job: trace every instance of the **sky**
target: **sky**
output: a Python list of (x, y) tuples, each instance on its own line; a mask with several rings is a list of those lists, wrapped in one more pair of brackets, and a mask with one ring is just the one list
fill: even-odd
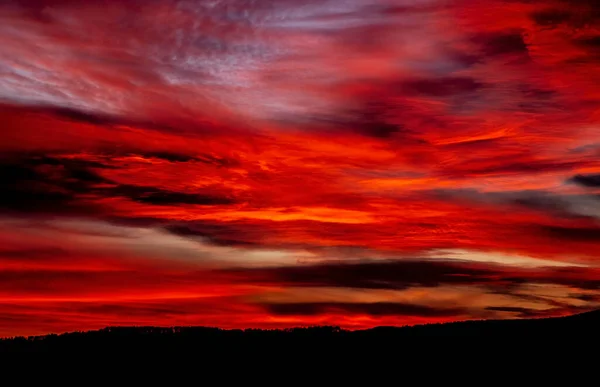
[(600, 9), (594, 0), (91, 0), (4, 0), (0, 10), (0, 336), (44, 334), (121, 325), (200, 325), (227, 328), (276, 328), (332, 324), (350, 329), (463, 320), (561, 316), (600, 307)]

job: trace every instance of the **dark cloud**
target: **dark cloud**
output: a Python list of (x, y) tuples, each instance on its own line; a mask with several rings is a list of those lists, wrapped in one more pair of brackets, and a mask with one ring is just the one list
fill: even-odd
[[(544, 160), (510, 160), (509, 157), (491, 159), (473, 159), (469, 160), (469, 164), (464, 164), (464, 174), (475, 174), (479, 175), (492, 174), (511, 174), (530, 173), (544, 171), (549, 171), (572, 170), (581, 163), (574, 161)], [(458, 169), (452, 172), (459, 173), (463, 169)], [(518, 159), (518, 155), (514, 156)]]
[(502, 312), (516, 313), (516, 317), (521, 318), (545, 318), (557, 316), (571, 315), (581, 313), (590, 312), (590, 306), (582, 306), (566, 305), (559, 307), (553, 307), (545, 309), (533, 309), (529, 308), (505, 306), (501, 307), (490, 307), (484, 308), (489, 311)]
[(465, 312), (458, 308), (437, 308), (421, 305), (401, 303), (380, 302), (378, 303), (290, 303), (262, 304), (271, 313), (277, 315), (319, 315), (329, 313), (358, 314), (364, 314), (374, 316), (390, 316), (425, 317), (448, 317), (457, 316)]
[[(50, 121), (67, 122), (90, 125), (100, 128), (118, 130), (120, 126), (133, 127), (150, 132), (154, 131), (171, 135), (180, 134), (190, 134), (194, 136), (208, 135), (226, 130), (234, 133), (237, 129), (226, 124), (208, 120), (204, 115), (197, 114), (192, 117), (185, 116), (171, 117), (142, 117), (132, 113), (125, 115), (104, 113), (100, 111), (85, 110), (77, 108), (54, 106), (16, 104), (12, 101), (0, 99), (0, 109), (5, 109), (15, 114), (33, 115)], [(135, 144), (128, 144), (121, 149), (113, 147), (104, 149), (109, 155), (140, 154)], [(226, 159), (216, 156), (201, 155), (197, 157), (199, 161), (217, 161)], [(173, 152), (169, 150), (165, 151), (160, 150), (158, 154), (168, 155)], [(83, 134), (89, 128), (81, 128)], [(160, 148), (161, 144), (157, 142), (156, 147)]]
[(197, 154), (193, 155), (164, 151), (157, 151), (153, 152), (147, 151), (140, 154), (143, 157), (159, 159), (174, 163), (197, 162), (213, 165), (220, 167), (225, 167), (237, 165), (237, 161), (233, 160), (206, 154)]
[(568, 22), (572, 17), (572, 13), (565, 10), (559, 9), (546, 9), (544, 10), (536, 11), (530, 14), (533, 21), (537, 24), (544, 27), (550, 27), (555, 26), (562, 23)]
[(580, 267), (562, 267), (558, 268), (555, 268), (548, 272), (537, 281), (540, 282), (542, 277), (548, 283), (553, 283), (566, 286), (570, 286), (576, 288), (590, 290), (596, 290), (600, 289), (600, 276), (598, 271), (590, 268)]
[[(541, 190), (508, 191), (500, 192), (486, 192), (473, 189), (440, 189), (429, 191), (431, 195), (442, 200), (450, 200), (464, 204), (475, 204), (489, 206), (495, 206), (502, 205), (508, 207), (514, 207), (513, 210), (518, 211), (525, 209), (545, 213), (559, 219), (577, 220), (584, 222), (578, 226), (584, 229), (595, 228), (589, 222), (600, 215), (600, 199), (599, 195), (581, 194), (565, 194), (561, 195)], [(538, 229), (539, 224), (532, 224), (529, 230)]]
[(188, 155), (178, 153), (162, 151), (155, 152), (145, 152), (144, 155), (145, 157), (154, 158), (165, 160), (171, 162), (180, 162), (184, 163), (185, 162), (195, 161), (199, 160), (196, 157)]
[(522, 96), (521, 101), (517, 103), (518, 111), (531, 112), (536, 112), (544, 109), (555, 108), (559, 108), (559, 105), (556, 100), (559, 96), (557, 92), (553, 90), (536, 87), (530, 85), (524, 84), (517, 88)]
[(65, 184), (74, 183), (79, 180), (87, 182), (108, 182), (91, 169), (98, 168), (111, 168), (113, 167), (93, 161), (56, 157), (49, 155), (21, 154), (20, 155), (7, 155), (0, 160), (0, 179), (2, 184), (16, 184), (24, 182), (45, 181), (54, 179), (56, 180), (63, 179)]
[(524, 55), (528, 54), (527, 46), (520, 31), (506, 31), (508, 32), (489, 34), (482, 34), (473, 38), (474, 42), (480, 46), (482, 53), (486, 56), (492, 57), (504, 55)]
[(580, 23), (575, 26), (591, 26), (598, 19), (600, 19), (600, 6), (597, 0), (559, 0), (559, 3), (561, 3), (568, 9), (573, 13), (575, 20)]
[(388, 138), (392, 137), (396, 133), (400, 132), (404, 129), (401, 125), (389, 123), (382, 120), (383, 121), (373, 120), (375, 121), (368, 122), (357, 130), (362, 134), (370, 137), (381, 138)]
[(164, 229), (176, 235), (187, 237), (201, 237), (216, 245), (227, 246), (243, 246), (245, 247), (258, 245), (265, 230), (251, 225), (244, 224), (240, 224), (233, 222), (227, 224), (204, 222), (182, 222), (178, 223), (164, 225)]
[(146, 274), (138, 274), (128, 271), (97, 272), (84, 270), (71, 270), (67, 271), (57, 270), (9, 270), (5, 269), (0, 271), (0, 292), (20, 291), (32, 293), (51, 294), (59, 294), (68, 292), (72, 290), (74, 286), (78, 286), (77, 290), (89, 289), (95, 286), (100, 288), (109, 289), (114, 286), (121, 288), (126, 281), (143, 281), (147, 284), (151, 284), (152, 279), (148, 279)]
[(255, 269), (228, 269), (223, 272), (242, 273), (250, 280), (266, 283), (283, 284), (290, 286), (317, 287), (329, 287), (402, 290), (412, 287), (437, 287), (445, 285), (475, 285), (487, 287), (493, 291), (512, 289), (526, 283), (551, 284), (563, 285), (583, 289), (600, 289), (600, 273), (585, 267), (556, 267), (522, 268), (447, 259), (445, 260), (405, 260), (377, 262), (323, 264), (313, 265)]
[(231, 158), (218, 157), (216, 156), (204, 154), (194, 156), (194, 160), (200, 162), (217, 166), (222, 167), (229, 167), (240, 166), (239, 161)]
[(527, 312), (531, 310), (531, 309), (520, 307), (486, 307), (486, 310), (499, 311), (513, 312), (520, 313)]
[(460, 68), (464, 68), (466, 69), (471, 67), (477, 64), (482, 62), (482, 58), (480, 55), (470, 52), (461, 51), (457, 50), (450, 50), (447, 54), (450, 59), (457, 64)]
[(81, 164), (71, 160), (59, 160), (55, 158), (44, 156), (36, 156), (29, 158), (2, 160), (0, 166), (0, 188), (2, 192), (3, 199), (0, 203), (0, 208), (11, 211), (38, 212), (58, 211), (71, 212), (76, 210), (75, 203), (77, 196), (88, 192), (95, 184), (106, 182), (103, 178), (91, 170), (86, 163)]
[(552, 213), (562, 216), (569, 216), (576, 215), (569, 212), (568, 203), (564, 201), (561, 197), (549, 194), (533, 191), (531, 192), (527, 192), (515, 193), (511, 195), (496, 195), (499, 196), (504, 196), (509, 203), (522, 207), (538, 211)]
[(175, 205), (179, 204), (200, 205), (223, 205), (235, 203), (233, 199), (226, 197), (200, 193), (191, 193), (175, 192), (154, 187), (119, 184), (100, 175), (96, 170), (104, 168), (117, 168), (92, 161), (43, 155), (22, 155), (0, 161), (0, 188), (3, 194), (3, 199), (0, 203), (0, 208), (12, 212), (71, 213), (87, 213), (94, 210), (93, 199), (105, 197), (125, 197), (137, 202), (155, 205)]
[(338, 118), (334, 118), (334, 124), (344, 130), (350, 130), (365, 136), (374, 138), (387, 139), (405, 131), (403, 126), (391, 121), (391, 115), (399, 108), (386, 99), (381, 97), (370, 98), (370, 96), (359, 103), (359, 108), (348, 111), (348, 119)]
[(47, 261), (58, 256), (63, 257), (68, 257), (71, 253), (65, 249), (53, 247), (47, 247), (43, 248), (16, 249), (0, 250), (0, 261), (10, 261), (12, 260), (20, 262), (24, 262)]
[(153, 187), (128, 185), (118, 185), (113, 188), (101, 190), (109, 196), (123, 196), (137, 202), (155, 205), (174, 205), (178, 204), (201, 205), (225, 205), (235, 203), (235, 200), (224, 197), (210, 195), (174, 192)]
[(446, 261), (404, 261), (351, 264), (326, 264), (315, 266), (300, 266), (266, 269), (255, 274), (263, 274), (269, 279), (279, 282), (301, 286), (345, 287), (354, 288), (383, 289), (403, 289), (413, 286), (437, 287), (443, 284), (482, 284), (499, 280), (494, 276), (499, 274), (489, 267), (457, 263)]
[(553, 315), (557, 310), (561, 310), (561, 308), (552, 308), (549, 310), (543, 310), (520, 307), (501, 306), (503, 307), (486, 307), (485, 310), (497, 312), (503, 312), (516, 313), (518, 318), (527, 318), (544, 317)]
[(576, 40), (576, 42), (586, 48), (587, 48), (600, 51), (600, 35), (595, 36), (587, 37), (586, 37)]
[(173, 126), (162, 122), (157, 122), (152, 120), (140, 119), (134, 119), (130, 117), (108, 114), (95, 111), (89, 111), (67, 107), (39, 106), (31, 106), (5, 105), (16, 110), (22, 110), (23, 112), (47, 115), (56, 119), (97, 126), (107, 127), (124, 125), (125, 126), (133, 126), (162, 131), (171, 132), (177, 129)]
[(65, 118), (72, 121), (96, 125), (112, 125), (122, 123), (120, 119), (106, 115), (95, 113), (87, 112), (79, 110), (67, 108), (49, 108), (44, 111), (50, 113), (62, 118)]
[(600, 303), (600, 294), (573, 294), (569, 297), (576, 299), (587, 302), (598, 303)]
[(171, 315), (185, 315), (190, 313), (189, 311), (171, 307), (164, 305), (160, 306), (128, 304), (123, 305), (117, 304), (102, 304), (96, 305), (84, 304), (78, 308), (78, 311), (82, 313), (86, 313), (102, 315), (126, 315), (135, 317), (142, 316), (152, 317), (158, 315), (168, 316)]
[(584, 175), (578, 174), (571, 178), (569, 181), (585, 187), (600, 187), (600, 175)]
[(410, 108), (397, 101), (393, 96), (401, 96), (401, 87), (395, 84), (376, 89), (357, 98), (357, 107), (349, 109), (343, 114), (332, 118), (330, 121), (334, 126), (344, 131), (351, 131), (369, 137), (380, 139), (386, 139), (396, 138), (401, 139), (405, 143), (422, 143), (418, 132), (409, 128), (398, 119), (399, 116), (405, 116)]
[(415, 79), (408, 81), (402, 83), (401, 88), (402, 90), (411, 94), (416, 94), (433, 97), (450, 97), (456, 95), (474, 92), (483, 88), (484, 84), (472, 78), (466, 77), (445, 77), (443, 78), (419, 79)]
[(576, 227), (546, 226), (540, 226), (540, 229), (550, 237), (556, 239), (563, 240), (596, 242), (596, 241), (600, 240), (600, 226), (596, 227)]

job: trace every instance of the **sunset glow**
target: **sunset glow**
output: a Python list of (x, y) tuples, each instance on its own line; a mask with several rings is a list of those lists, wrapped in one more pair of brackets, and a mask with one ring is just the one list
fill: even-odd
[(592, 0), (260, 0), (13, 0), (0, 3), (0, 337), (101, 328), (110, 325), (200, 325), (230, 328), (336, 325), (349, 329), (470, 319), (559, 316), (600, 307), (600, 7)]

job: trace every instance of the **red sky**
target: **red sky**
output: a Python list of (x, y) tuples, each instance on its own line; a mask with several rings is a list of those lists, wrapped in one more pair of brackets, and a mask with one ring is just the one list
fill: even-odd
[(89, 0), (9, 0), (0, 5), (0, 337), (101, 328), (108, 325), (204, 325), (224, 327), (282, 327), (324, 324), (352, 328), (482, 318), (511, 318), (561, 315), (598, 308), (600, 301), (600, 12), (594, 1), (444, 0)]

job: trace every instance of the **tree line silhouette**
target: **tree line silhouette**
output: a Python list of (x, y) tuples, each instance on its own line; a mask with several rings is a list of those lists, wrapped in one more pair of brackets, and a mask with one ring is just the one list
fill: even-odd
[(401, 346), (405, 348), (418, 346), (424, 343), (436, 343), (439, 347), (444, 343), (459, 343), (465, 345), (485, 344), (498, 346), (510, 342), (530, 342), (543, 340), (552, 342), (597, 341), (600, 336), (600, 310), (566, 317), (516, 320), (481, 320), (400, 327), (377, 327), (372, 329), (351, 331), (332, 326), (280, 329), (235, 329), (229, 330), (207, 327), (109, 327), (94, 331), (0, 339), (0, 353), (37, 352), (108, 353), (112, 352), (133, 353), (192, 351), (200, 348), (213, 354), (230, 354), (233, 349), (239, 354), (267, 350), (278, 353), (294, 350), (317, 348), (324, 351), (335, 351), (339, 352)]

